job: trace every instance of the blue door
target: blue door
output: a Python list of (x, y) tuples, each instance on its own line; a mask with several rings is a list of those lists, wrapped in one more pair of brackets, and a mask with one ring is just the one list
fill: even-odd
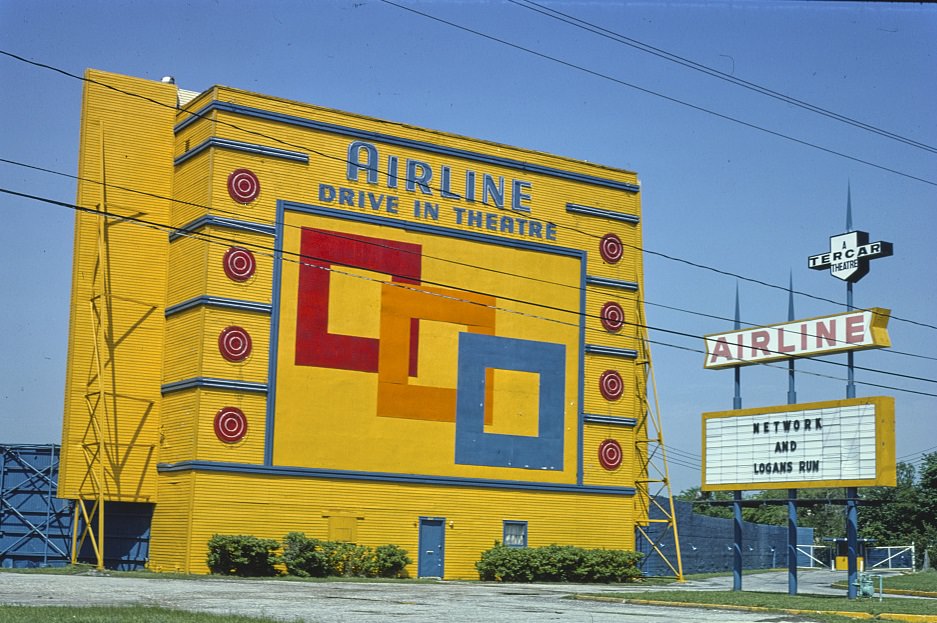
[(418, 577), (437, 577), (442, 578), (444, 574), (445, 518), (420, 518), (418, 572)]

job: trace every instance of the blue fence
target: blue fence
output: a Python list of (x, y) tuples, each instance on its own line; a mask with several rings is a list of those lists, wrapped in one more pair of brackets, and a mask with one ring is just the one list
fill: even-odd
[(70, 501), (56, 498), (59, 452), (57, 444), (43, 445), (0, 445), (0, 566), (11, 568), (65, 565), (69, 559), (71, 531), (72, 505)]
[[(693, 513), (691, 503), (674, 501), (683, 568), (685, 574), (710, 572), (731, 571), (733, 567), (733, 523), (731, 519), (716, 518)], [(743, 522), (742, 557), (744, 569), (779, 568), (787, 566), (787, 526), (775, 526)], [(654, 551), (647, 539), (639, 535), (636, 539), (637, 550), (645, 554), (641, 569), (648, 576), (673, 576), (672, 572), (658, 553)], [(673, 532), (668, 530), (666, 524), (651, 524), (647, 530), (649, 536), (657, 542), (667, 559), (676, 566)], [(798, 543), (813, 544), (813, 528), (798, 528)], [(807, 565), (807, 556), (800, 553), (798, 564)], [(658, 500), (666, 508), (667, 500)]]
[[(47, 566), (63, 566), (69, 564), (74, 506), (73, 501), (56, 498), (59, 460), (59, 446), (54, 444), (42, 445), (0, 445), (0, 566), (7, 568), (21, 568)], [(104, 563), (108, 569), (133, 570), (143, 569), (147, 561), (151, 521), (154, 508), (153, 504), (106, 502)], [(87, 539), (77, 556), (80, 562), (95, 562), (95, 557)]]

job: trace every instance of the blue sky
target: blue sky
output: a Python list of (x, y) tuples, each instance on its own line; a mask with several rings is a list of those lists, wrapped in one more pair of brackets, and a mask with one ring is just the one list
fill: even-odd
[[(89, 67), (153, 79), (172, 74), (181, 88), (200, 91), (215, 83), (632, 170), (642, 182), (647, 314), (652, 330), (654, 367), (675, 490), (699, 485), (700, 412), (732, 408), (733, 372), (703, 370), (700, 340), (666, 332), (700, 335), (730, 329), (733, 311), (736, 286), (740, 288), (742, 321), (769, 325), (787, 320), (789, 274), (796, 291), (844, 302), (844, 282), (806, 268), (806, 257), (828, 249), (829, 236), (845, 232), (846, 187), (851, 185), (854, 226), (895, 245), (895, 257), (878, 260), (855, 290), (856, 306), (891, 308), (893, 349), (856, 354), (857, 365), (916, 378), (858, 370), (856, 380), (888, 387), (857, 386), (858, 395), (894, 395), (897, 403), (897, 455), (912, 461), (937, 447), (937, 313), (937, 262), (933, 261), (937, 215), (937, 5), (832, 2), (544, 2), (548, 6), (643, 43), (930, 147), (914, 147), (753, 92), (504, 1), (403, 2), (407, 6), (512, 44), (501, 43), (375, 0), (323, 2), (224, 2), (220, 1), (86, 2), (0, 0), (0, 49), (77, 74)], [(0, 327), (0, 443), (46, 443), (60, 441), (74, 215), (65, 209), (3, 195), (0, 199)], [(0, 55), (0, 158), (75, 174), (82, 83)], [(74, 180), (0, 163), (0, 187), (70, 202), (76, 197)], [(743, 370), (744, 407), (785, 403), (788, 379), (784, 367)], [(837, 378), (798, 375), (800, 402), (845, 398), (844, 367), (804, 361), (798, 369)], [(798, 318), (833, 314), (842, 307), (797, 294), (794, 307)], [(777, 289), (654, 254), (662, 254), (782, 287)]]

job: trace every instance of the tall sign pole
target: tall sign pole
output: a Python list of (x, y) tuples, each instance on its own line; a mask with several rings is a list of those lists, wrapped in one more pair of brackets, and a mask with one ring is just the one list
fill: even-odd
[[(788, 593), (796, 596), (798, 588), (797, 567), (797, 535), (798, 521), (796, 504), (797, 496), (797, 489), (792, 488), (788, 490), (788, 577)], [(797, 403), (795, 379), (795, 361), (792, 357), (788, 362), (789, 382), (787, 399), (788, 404), (792, 405)], [(788, 322), (792, 323), (795, 319), (793, 295), (793, 279), (791, 270), (789, 278)]]
[[(847, 187), (847, 202), (846, 233), (830, 237), (830, 251), (808, 257), (808, 267), (817, 270), (829, 268), (831, 275), (842, 280), (846, 281), (847, 311), (854, 310), (853, 291), (853, 284), (869, 273), (869, 260), (893, 255), (893, 243), (881, 241), (870, 243), (868, 233), (861, 231), (854, 231), (852, 226), (851, 187)], [(858, 492), (856, 487), (846, 487), (846, 530), (848, 562), (848, 599), (855, 599), (857, 595), (858, 572), (857, 565), (858, 539)], [(850, 350), (847, 354), (847, 366), (848, 370), (846, 394), (848, 399), (855, 398), (854, 363), (854, 353)]]
[[(742, 490), (736, 490), (733, 495), (733, 591), (742, 591), (743, 564), (742, 557)], [(740, 366), (735, 366), (734, 371), (734, 391), (733, 408), (737, 410), (742, 408), (741, 387), (741, 375)], [(739, 291), (737, 283), (736, 287), (734, 327), (736, 331), (741, 330)]]

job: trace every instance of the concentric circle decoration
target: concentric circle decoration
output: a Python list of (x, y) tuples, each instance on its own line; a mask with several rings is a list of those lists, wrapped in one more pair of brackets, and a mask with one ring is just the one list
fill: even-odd
[(616, 370), (607, 370), (600, 375), (599, 384), (599, 388), (602, 395), (605, 399), (611, 401), (618, 400), (622, 396), (624, 389), (624, 384), (621, 376)]
[(227, 182), (227, 186), (230, 197), (238, 203), (247, 204), (256, 199), (260, 191), (260, 184), (256, 175), (251, 171), (247, 169), (237, 169), (228, 176)]
[(606, 439), (600, 443), (598, 451), (598, 459), (603, 468), (610, 471), (619, 468), (621, 464), (623, 456), (621, 445), (615, 439)]
[(608, 302), (603, 305), (600, 316), (601, 322), (604, 328), (610, 332), (617, 332), (621, 330), (623, 326), (625, 318), (623, 309), (617, 302)]
[(241, 327), (237, 326), (229, 326), (219, 333), (218, 344), (219, 350), (222, 356), (227, 360), (233, 362), (239, 362), (244, 360), (250, 355), (252, 347), (252, 341), (249, 333)]
[(225, 253), (223, 260), (223, 267), (226, 275), (233, 281), (242, 282), (246, 281), (252, 277), (256, 269), (256, 261), (254, 256), (249, 250), (239, 247), (230, 247)]
[(217, 412), (214, 421), (214, 427), (215, 433), (219, 440), (226, 443), (234, 443), (242, 439), (245, 435), (247, 431), (247, 421), (243, 412), (239, 409), (235, 407), (224, 407)]
[(613, 263), (617, 263), (621, 259), (623, 252), (623, 246), (619, 237), (612, 233), (608, 233), (601, 238), (599, 249), (602, 257), (606, 262)]

